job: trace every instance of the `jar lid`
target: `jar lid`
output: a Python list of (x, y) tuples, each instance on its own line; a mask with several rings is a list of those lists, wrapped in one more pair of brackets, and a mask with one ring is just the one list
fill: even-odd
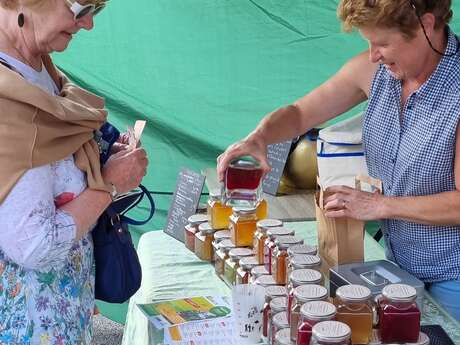
[(281, 220), (275, 219), (262, 219), (264, 220), (259, 220), (256, 224), (257, 228), (264, 230), (266, 230), (269, 228), (275, 227), (279, 227), (283, 225), (283, 223)]
[(251, 275), (256, 278), (263, 275), (269, 275), (269, 273), (267, 269), (266, 269), (264, 265), (260, 265), (253, 267), (251, 270)]
[(265, 292), (265, 296), (272, 298), (272, 299), (278, 297), (282, 297), (287, 295), (287, 289), (285, 286), (281, 286), (275, 285), (277, 286), (270, 286), (266, 288)]
[(218, 243), (225, 239), (229, 239), (231, 238), (231, 234), (229, 230), (219, 230), (214, 233), (214, 238)]
[(415, 288), (409, 285), (403, 284), (390, 284), (385, 286), (382, 290), (382, 295), (386, 298), (393, 301), (402, 302), (409, 302), (415, 300), (417, 295)]
[(247, 155), (243, 156), (241, 156), (234, 159), (230, 162), (229, 166), (231, 167), (235, 167), (245, 169), (260, 169), (260, 164), (254, 157)]
[(280, 236), (275, 239), (275, 245), (279, 247), (280, 249), (285, 250), (289, 248), (290, 246), (303, 243), (303, 239), (293, 236)]
[(323, 321), (314, 325), (312, 331), (313, 337), (320, 341), (334, 343), (339, 343), (345, 341), (349, 339), (351, 335), (351, 330), (349, 326), (341, 322), (335, 321)]
[(221, 249), (226, 252), (227, 252), (233, 248), (237, 248), (236, 247), (230, 239), (225, 239), (218, 243), (219, 249)]
[(275, 336), (275, 345), (291, 345), (292, 343), (290, 336), (290, 328), (285, 328), (278, 331)]
[(304, 303), (315, 300), (322, 300), (328, 297), (328, 292), (326, 288), (320, 285), (314, 284), (310, 284), (312, 285), (301, 285), (295, 288), (294, 289), (294, 297), (299, 301)]
[(244, 257), (252, 256), (253, 255), (253, 251), (251, 249), (247, 248), (234, 248), (230, 250), (229, 253), (230, 258), (235, 259), (240, 259)]
[(211, 189), (209, 192), (209, 198), (212, 200), (216, 201), (221, 199), (221, 191), (218, 189)]
[(301, 254), (316, 255), (317, 253), (317, 247), (315, 246), (304, 244), (298, 244), (300, 245), (295, 245), (289, 248), (288, 251), (288, 255), (291, 256)]
[(333, 318), (336, 314), (336, 309), (335, 305), (329, 302), (323, 301), (311, 301), (302, 305), (300, 311), (302, 316), (314, 321), (323, 320), (329, 320)]
[(289, 327), (289, 323), (286, 310), (285, 312), (284, 310), (283, 312), (281, 312), (274, 314), (272, 318), (272, 322), (278, 329), (282, 328), (286, 328)]
[(289, 278), (290, 282), (295, 286), (305, 285), (310, 284), (317, 284), (321, 282), (322, 278), (322, 274), (319, 272), (315, 270), (311, 269), (297, 269), (293, 271), (292, 271)]
[(246, 270), (250, 270), (249, 271), (254, 267), (258, 265), (259, 265), (258, 260), (256, 256), (246, 256), (248, 257), (242, 257), (239, 263), (240, 267), (241, 267)]
[(404, 345), (428, 345), (430, 344), (430, 340), (429, 338), (425, 333), (421, 332), (420, 331), (418, 341), (415, 343), (407, 343)]
[(321, 258), (317, 255), (301, 254), (297, 254), (293, 256), (292, 256), (290, 260), (291, 265), (296, 269), (299, 268), (305, 268), (314, 267), (320, 265), (321, 261)]
[(192, 225), (198, 225), (205, 222), (208, 222), (208, 218), (206, 214), (194, 214), (187, 218), (188, 222)]
[(371, 296), (371, 290), (367, 287), (360, 285), (353, 284), (349, 285), (340, 286), (336, 291), (336, 295), (341, 299), (345, 301), (354, 302), (362, 302), (368, 300)]
[(291, 229), (289, 229), (281, 226), (279, 227), (274, 227), (267, 230), (267, 236), (273, 239), (274, 238), (277, 236), (286, 236), (291, 235), (292, 237), (295, 233), (295, 231)]
[(257, 278), (254, 283), (257, 285), (259, 285), (265, 287), (271, 286), (278, 285), (272, 275), (262, 275), (258, 277)]
[(270, 308), (274, 314), (284, 311), (286, 311), (288, 302), (287, 297), (276, 297), (271, 300), (269, 306), (270, 304)]
[(209, 222), (208, 223), (207, 221), (200, 224), (199, 223), (198, 229), (202, 235), (206, 235), (213, 234), (215, 231), (211, 226)]
[(255, 213), (257, 208), (255, 207), (233, 207), (232, 210), (233, 213), (237, 215), (246, 215), (253, 214)]

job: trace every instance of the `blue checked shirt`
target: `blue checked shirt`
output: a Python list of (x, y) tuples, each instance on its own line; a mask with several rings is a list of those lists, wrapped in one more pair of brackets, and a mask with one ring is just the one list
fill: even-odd
[[(453, 56), (442, 58), (436, 69), (427, 81), (416, 91), (412, 93), (401, 111), (400, 102), (402, 83), (391, 76), (382, 64), (378, 69), (372, 84), (363, 126), (363, 138), (367, 163), (370, 175), (383, 181), (384, 194), (390, 196), (419, 196), (435, 194), (455, 190), (454, 169), (456, 134), (460, 113), (460, 51)], [(433, 282), (460, 279), (460, 226), (433, 226), (398, 220), (386, 219), (382, 223), (388, 258), (394, 261), (404, 269), (425, 282)], [(449, 30), (446, 54), (455, 52), (459, 43), (457, 37)]]

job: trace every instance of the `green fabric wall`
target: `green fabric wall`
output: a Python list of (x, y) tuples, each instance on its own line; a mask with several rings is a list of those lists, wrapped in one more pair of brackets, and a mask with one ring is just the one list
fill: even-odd
[[(111, 121), (123, 129), (138, 119), (146, 119), (148, 123), (142, 141), (149, 155), (150, 165), (144, 184), (153, 191), (173, 193), (178, 171), (182, 165), (197, 170), (215, 165), (215, 159), (229, 144), (246, 135), (266, 113), (303, 95), (329, 77), (349, 58), (366, 48), (366, 42), (357, 34), (343, 34), (336, 16), (337, 0), (137, 0), (133, 2), (111, 0), (105, 10), (95, 18), (95, 28), (90, 32), (79, 32), (64, 54), (54, 54), (54, 61), (76, 82), (106, 98)], [(156, 195), (157, 211), (151, 223), (135, 230), (137, 238), (140, 233), (163, 228), (171, 199), (171, 195)], [(123, 312), (110, 311), (112, 318), (123, 320)], [(454, 0), (454, 12), (460, 11), (459, 0)], [(458, 22), (454, 16), (453, 28), (458, 31)], [(142, 210), (134, 212), (136, 216), (146, 215)]]

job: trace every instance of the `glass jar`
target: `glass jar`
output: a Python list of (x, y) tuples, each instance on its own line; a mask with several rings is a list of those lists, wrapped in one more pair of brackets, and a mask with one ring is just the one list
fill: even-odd
[(274, 227), (267, 230), (267, 237), (264, 244), (264, 264), (269, 274), (272, 274), (271, 270), (272, 268), (272, 253), (275, 247), (275, 239), (280, 236), (294, 236), (295, 232), (294, 230), (288, 229), (284, 227)]
[(272, 274), (279, 285), (284, 285), (287, 283), (287, 256), (288, 258), (287, 250), (290, 246), (304, 243), (302, 239), (291, 236), (282, 236), (275, 239), (275, 247), (272, 253), (272, 261), (271, 259), (272, 267)]
[[(273, 337), (276, 336), (272, 333), (273, 325), (273, 316), (277, 314), (282, 312), (286, 312), (287, 304), (287, 298), (285, 297), (276, 297), (271, 300), (269, 304), (267, 316), (267, 330), (268, 344), (273, 343), (274, 339)], [(287, 321), (289, 321), (288, 318)]]
[(317, 246), (310, 245), (306, 244), (300, 244), (302, 245), (297, 245), (293, 246), (288, 249), (288, 253), (289, 257), (296, 255), (306, 254), (307, 255), (316, 255), (317, 253)]
[(268, 205), (266, 200), (264, 199), (262, 199), (258, 204), (256, 208), (256, 213), (258, 221), (259, 220), (263, 220), (267, 218), (268, 212)]
[(199, 225), (199, 231), (195, 235), (195, 252), (196, 256), (202, 260), (212, 262), (212, 244), (214, 231), (208, 222), (204, 222)]
[(275, 345), (294, 345), (290, 338), (290, 332), (289, 328), (288, 328), (278, 331), (278, 332), (275, 336)]
[[(271, 320), (271, 325), (270, 334), (275, 335), (281, 330), (284, 329), (289, 329), (289, 324), (286, 312), (280, 312), (276, 314), (273, 314), (273, 316)], [(271, 341), (268, 343), (274, 345), (275, 343), (275, 337), (271, 337)]]
[(236, 280), (235, 284), (237, 285), (242, 284), (248, 284), (249, 282), (251, 269), (256, 266), (259, 265), (255, 256), (250, 256), (248, 257), (244, 257), (240, 260), (236, 275)]
[(195, 251), (195, 236), (198, 231), (198, 226), (202, 223), (206, 222), (208, 220), (207, 219), (206, 215), (198, 214), (197, 214), (190, 216), (188, 219), (188, 224), (185, 225), (184, 231), (184, 240), (186, 248), (193, 252)]
[(368, 344), (372, 336), (373, 320), (373, 310), (371, 302), (371, 290), (364, 286), (351, 284), (339, 287), (336, 291), (335, 303), (337, 310), (336, 320), (345, 323), (351, 328), (352, 334), (352, 344)]
[(254, 235), (253, 241), (253, 245), (254, 253), (256, 256), (260, 265), (264, 265), (264, 244), (267, 237), (267, 230), (270, 228), (282, 226), (282, 221), (275, 219), (265, 219), (257, 221), (256, 225), (257, 230)]
[(234, 207), (232, 215), (230, 217), (229, 230), (230, 228), (232, 242), (238, 247), (244, 247), (253, 245), (253, 239), (256, 228), (257, 216), (256, 218), (255, 208), (240, 208)]
[(300, 286), (305, 285), (310, 285), (314, 284), (319, 285), (322, 283), (322, 278), (323, 278), (321, 273), (315, 270), (307, 269), (302, 269), (298, 270), (294, 270), (289, 277), (288, 292), (288, 315), (290, 319), (290, 314), (292, 307), (294, 296), (294, 289)]
[(415, 288), (411, 286), (403, 284), (389, 284), (382, 289), (382, 296), (379, 300), (378, 304), (379, 324), (380, 332), (382, 343), (413, 343), (418, 340), (420, 329), (420, 322), (421, 314), (415, 302), (417, 296)]
[[(287, 291), (284, 286), (270, 286), (265, 288), (265, 302), (263, 308), (263, 324), (262, 333), (264, 337), (268, 337), (269, 324), (269, 320), (271, 311), (270, 304), (273, 299), (280, 297), (286, 297)], [(283, 309), (278, 311), (284, 311)], [(287, 300), (286, 305), (287, 307)]]
[(236, 279), (236, 273), (239, 266), (239, 262), (241, 258), (246, 257), (252, 256), (252, 250), (248, 248), (234, 248), (229, 251), (229, 258), (225, 261), (224, 268), (224, 281), (230, 286), (235, 285)]
[(229, 218), (232, 213), (232, 207), (222, 204), (221, 199), (221, 195), (214, 193), (210, 193), (207, 205), (207, 213), (209, 221), (213, 229), (225, 229), (229, 227)]
[(321, 263), (321, 258), (317, 255), (301, 254), (297, 254), (290, 257), (287, 271), (288, 277), (291, 275), (292, 271), (300, 269), (313, 269), (319, 271), (320, 271)]
[(250, 282), (252, 284), (254, 284), (256, 279), (261, 276), (265, 275), (269, 275), (267, 270), (266, 270), (265, 266), (261, 265), (258, 265), (251, 269)]
[(335, 321), (323, 321), (318, 323), (313, 326), (312, 335), (311, 345), (351, 345), (350, 337), (351, 339), (351, 330), (348, 325), (341, 322)]
[(215, 261), (215, 254), (219, 248), (219, 243), (224, 240), (226, 239), (230, 239), (230, 231), (228, 230), (221, 230), (213, 232), (215, 233), (213, 237), (214, 239), (212, 243), (212, 253), (213, 261)]
[(328, 296), (328, 292), (326, 288), (320, 285), (310, 284), (312, 285), (302, 285), (295, 288), (294, 289), (291, 309), (290, 312), (290, 325), (294, 325), (291, 329), (291, 340), (296, 341), (297, 335), (297, 326), (299, 321), (300, 315), (300, 310), (302, 305), (308, 302), (313, 301), (322, 301), (327, 300)]
[[(297, 340), (296, 345), (309, 345), (311, 340), (312, 333), (312, 329), (315, 324), (323, 321), (334, 320), (336, 313), (336, 307), (331, 303), (324, 301), (311, 301), (313, 302), (308, 302), (302, 305), (300, 312), (301, 316), (300, 321), (297, 326)], [(295, 325), (291, 325), (291, 329), (292, 327)]]
[(224, 273), (225, 262), (229, 257), (229, 251), (235, 247), (231, 240), (227, 239), (222, 241), (218, 244), (218, 249), (215, 253), (214, 257), (214, 261), (215, 271), (219, 278), (223, 279)]

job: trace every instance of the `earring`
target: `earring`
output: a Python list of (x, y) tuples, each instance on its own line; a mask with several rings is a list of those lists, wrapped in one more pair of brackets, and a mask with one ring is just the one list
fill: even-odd
[(19, 13), (18, 18), (18, 25), (21, 29), (24, 26), (25, 18), (23, 13), (21, 13), (23, 12)]

